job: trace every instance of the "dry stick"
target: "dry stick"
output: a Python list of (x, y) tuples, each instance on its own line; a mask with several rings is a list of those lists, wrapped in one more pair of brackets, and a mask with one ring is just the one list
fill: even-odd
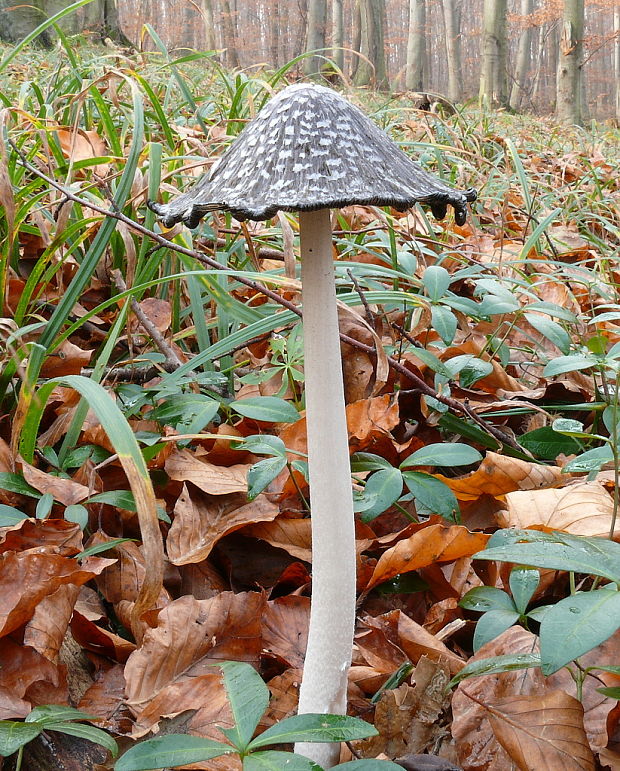
[[(32, 165), (25, 157), (13, 141), (8, 140), (25, 168), (65, 195), (68, 199), (99, 213), (113, 218), (124, 223), (135, 231), (150, 238), (161, 246), (193, 258), (215, 270), (228, 270), (215, 260), (201, 253), (176, 244), (126, 216), (119, 211), (107, 210), (89, 201), (83, 200)], [(454, 399), (439, 394), (423, 380), (393, 358), (387, 357), (388, 364), (393, 370), (415, 384), (415, 390), (442, 403), (454, 411), (468, 417), (486, 432), (500, 442), (522, 452), (523, 450), (514, 439), (478, 416), (470, 406), (462, 404)], [(262, 294), (301, 318), (302, 312), (294, 304), (259, 282), (237, 275), (236, 280), (251, 289)], [(347, 344), (370, 355), (376, 355), (376, 349), (340, 332), (340, 339)]]

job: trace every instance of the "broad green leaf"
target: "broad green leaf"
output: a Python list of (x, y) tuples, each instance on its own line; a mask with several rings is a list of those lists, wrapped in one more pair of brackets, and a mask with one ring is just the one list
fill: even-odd
[(526, 313), (525, 317), (531, 326), (554, 344), (563, 354), (568, 355), (571, 348), (571, 338), (564, 328), (556, 322), (536, 314)]
[(473, 559), (495, 560), (542, 568), (602, 576), (616, 582), (620, 582), (620, 544), (601, 538), (570, 537), (566, 534), (554, 534), (555, 541), (546, 540), (539, 542), (513, 543), (509, 545), (486, 549), (473, 555)]
[(546, 675), (552, 674), (609, 638), (620, 628), (620, 592), (604, 588), (587, 592), (581, 592), (564, 599), (549, 608), (542, 621), (540, 629), (541, 663), (542, 672)]
[(565, 464), (562, 470), (566, 473), (588, 472), (600, 470), (602, 466), (614, 460), (612, 448), (608, 443), (602, 446), (594, 448), (583, 453)]
[(130, 538), (116, 538), (106, 542), (95, 544), (85, 549), (76, 556), (76, 559), (80, 560), (86, 557), (91, 556), (105, 552), (123, 543), (134, 540)]
[(87, 527), (89, 515), (88, 510), (83, 505), (77, 504), (72, 504), (74, 505), (67, 506), (64, 511), (64, 520), (78, 524), (83, 531)]
[(588, 439), (592, 439), (592, 434), (585, 431), (583, 424), (579, 421), (568, 418), (558, 418), (553, 421), (551, 428), (554, 432), (573, 437)]
[(263, 435), (252, 435), (245, 437), (242, 441), (234, 443), (234, 449), (243, 450), (256, 454), (262, 454), (282, 457), (286, 458), (286, 448), (283, 441), (279, 437), (268, 434)]
[(445, 294), (451, 282), (451, 277), (447, 270), (441, 266), (431, 265), (425, 269), (422, 279), (423, 284), (431, 301), (435, 302), (441, 299)]
[(35, 513), (35, 517), (38, 519), (46, 519), (49, 515), (53, 506), (54, 502), (54, 497), (49, 493), (44, 493), (38, 501), (36, 506)]
[(322, 767), (309, 759), (301, 755), (279, 751), (269, 750), (250, 754), (243, 759), (243, 771), (323, 771)]
[(493, 366), (490, 361), (486, 361), (476, 357), (471, 357), (470, 361), (465, 364), (459, 371), (459, 382), (462, 387), (469, 388), (481, 379), (493, 372)]
[(520, 310), (519, 301), (515, 298), (510, 299), (492, 294), (486, 294), (483, 298), (479, 305), (479, 313), (483, 316), (490, 316), (511, 313)]
[(384, 469), (392, 469), (393, 467), (391, 463), (380, 456), (371, 453), (359, 452), (353, 455), (351, 459), (351, 468), (352, 472), (357, 472), (372, 471)]
[(436, 513), (449, 520), (458, 522), (460, 518), (460, 511), (457, 500), (452, 491), (446, 484), (432, 476), (421, 472), (409, 471), (404, 471), (402, 475), (408, 488), (416, 500), (426, 509), (431, 512)]
[(446, 467), (468, 465), (475, 463), (482, 460), (482, 455), (476, 450), (468, 445), (459, 443), (437, 443), (427, 445), (421, 448), (410, 455), (401, 463), (400, 469), (410, 468), (416, 466), (435, 466)]
[(228, 661), (218, 665), (223, 673), (223, 683), (227, 694), (235, 724), (232, 729), (220, 729), (226, 736), (238, 749), (245, 750), (251, 740), (260, 719), (267, 708), (269, 700), (269, 691), (259, 674), (246, 662)]
[(281, 422), (292, 423), (297, 421), (300, 417), (299, 413), (291, 403), (278, 397), (268, 396), (262, 396), (238, 400), (230, 403), (230, 407), (243, 416), (248, 418), (265, 422)]
[(338, 770), (353, 771), (402, 771), (403, 766), (390, 761), (375, 759), (358, 759), (360, 760), (351, 761), (341, 764), (336, 767)]
[(436, 373), (448, 378), (450, 378), (450, 373), (447, 367), (439, 358), (429, 351), (425, 349), (416, 347), (411, 351), (412, 355), (418, 358), (427, 366)]
[(247, 496), (249, 500), (254, 500), (278, 475), (286, 466), (288, 460), (284, 457), (270, 457), (259, 461), (250, 467), (247, 475), (248, 491)]
[(459, 602), (459, 606), (469, 610), (480, 612), (484, 612), (501, 609), (507, 611), (515, 612), (516, 608), (512, 598), (505, 592), (499, 588), (486, 586), (482, 586), (473, 588), (466, 593)]
[(520, 614), (524, 614), (530, 601), (540, 582), (540, 575), (538, 570), (519, 567), (515, 567), (511, 572), (509, 579), (509, 583), (515, 607)]
[(614, 698), (612, 699), (620, 700), (620, 687), (605, 687), (596, 689), (598, 692), (604, 695), (609, 698)]
[(377, 735), (377, 730), (370, 724), (358, 718), (338, 715), (309, 713), (294, 716), (287, 718), (272, 726), (251, 742), (248, 749), (252, 750), (273, 744), (278, 744), (294, 742), (338, 742), (355, 740)]
[(519, 612), (499, 609), (489, 611), (482, 616), (477, 623), (473, 639), (473, 649), (475, 653), (485, 644), (496, 638), (507, 629), (514, 625), (519, 618)]
[(50, 722), (56, 723), (62, 721), (85, 720), (96, 720), (97, 718), (91, 714), (67, 706), (50, 704), (51, 705), (42, 705), (34, 708), (25, 719), (25, 722), (36, 722), (44, 725)]
[(518, 670), (540, 666), (541, 662), (540, 654), (535, 653), (511, 654), (477, 660), (469, 663), (453, 677), (448, 686), (453, 687), (463, 680), (469, 677), (500, 673), (510, 671)]
[(580, 452), (581, 448), (580, 444), (571, 436), (564, 435), (556, 431), (550, 426), (545, 426), (526, 433), (519, 438), (519, 444), (539, 459), (553, 461), (561, 454), (569, 455)]
[(570, 372), (583, 370), (593, 367), (597, 365), (597, 359), (593, 356), (588, 356), (577, 354), (558, 357), (550, 361), (544, 368), (543, 373), (544, 377), (549, 377)]
[(455, 315), (447, 307), (440, 305), (433, 305), (431, 308), (431, 323), (432, 327), (439, 335), (441, 339), (447, 346), (453, 342), (457, 327), (457, 320)]
[(100, 745), (107, 749), (114, 758), (118, 753), (118, 747), (115, 740), (107, 733), (101, 729), (93, 726), (80, 723), (68, 722), (60, 721), (62, 722), (53, 722), (37, 723), (37, 725), (41, 725), (45, 731), (57, 731), (69, 735), (81, 738)]
[(132, 747), (117, 760), (114, 767), (114, 771), (148, 771), (200, 762), (234, 752), (234, 748), (229, 745), (200, 737), (184, 734), (170, 734), (140, 742)]
[(38, 736), (43, 729), (41, 725), (37, 724), (18, 722), (14, 721), (2, 720), (0, 723), (0, 756), (5, 757), (9, 756)]
[(620, 676), (620, 666), (608, 665), (597, 665), (593, 666), (590, 666), (585, 669), (589, 672), (592, 671), (599, 671), (608, 672)]
[(19, 474), (8, 472), (0, 472), (0, 489), (36, 498), (41, 498), (41, 493), (26, 483), (23, 477)]
[(385, 511), (398, 500), (402, 493), (403, 481), (401, 473), (398, 469), (391, 468), (380, 470), (370, 476), (364, 488), (363, 496), (355, 501), (355, 512), (362, 512), (361, 520), (367, 523)]
[(0, 504), (0, 527), (10, 527), (28, 518), (28, 515), (13, 507), (5, 504)]

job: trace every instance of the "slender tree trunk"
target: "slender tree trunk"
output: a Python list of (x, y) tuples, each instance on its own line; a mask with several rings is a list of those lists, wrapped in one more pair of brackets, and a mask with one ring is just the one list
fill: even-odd
[(342, 71), (344, 66), (344, 5), (343, 0), (332, 0), (332, 58), (336, 66)]
[[(5, 42), (12, 43), (18, 42), (34, 30), (45, 18), (42, 8), (42, 0), (37, 0), (22, 4), (11, 0), (0, 0), (0, 40)], [(45, 33), (37, 37), (37, 44), (47, 47), (51, 45), (49, 34)]]
[(361, 30), (360, 53), (366, 58), (361, 58), (354, 79), (356, 86), (369, 85), (374, 82), (377, 88), (382, 89), (387, 88), (388, 84), (385, 55), (384, 29), (385, 9), (385, 0), (360, 0), (361, 24)]
[[(293, 13), (298, 15), (297, 31), (295, 39), (293, 43), (292, 54), (291, 59), (299, 55), (303, 52), (304, 48), (307, 24), (308, 12), (308, 0), (298, 0), (296, 8)], [(289, 18), (291, 18), (291, 11), (289, 11)]]
[(615, 35), (614, 44), (614, 61), (615, 83), (615, 115), (616, 119), (620, 124), (620, 6), (617, 6), (614, 10), (614, 31)]
[(448, 80), (448, 97), (450, 101), (455, 102), (463, 101), (463, 72), (461, 48), (461, 20), (462, 4), (461, 0), (443, 0), (442, 7), (443, 11), (446, 45)]
[(528, 92), (526, 85), (529, 81), (532, 47), (532, 37), (533, 29), (527, 17), (533, 12), (534, 6), (534, 0), (521, 0), (520, 5), (520, 14), (523, 27), (519, 38), (515, 74), (510, 96), (510, 106), (513, 110), (518, 111), (522, 104)]
[(426, 35), (426, 0), (409, 0), (409, 18), (407, 44), (407, 51), (405, 85), (407, 89), (417, 91), (424, 91), (424, 79), (427, 68)]
[(211, 51), (216, 49), (215, 30), (214, 23), (213, 0), (202, 0), (202, 5), (205, 41), (204, 39), (205, 50)]
[(221, 0), (221, 13), (224, 41), (226, 49), (226, 60), (229, 66), (233, 68), (239, 68), (240, 64), (238, 54), (236, 43), (236, 22), (231, 7), (230, 0)]
[[(352, 50), (361, 54), (362, 21), (361, 14), (361, 4), (362, 0), (354, 0), (353, 26), (352, 43)], [(352, 80), (355, 80), (360, 63), (361, 60), (359, 56), (355, 55), (354, 54), (352, 62), (350, 76)]]
[(279, 65), (279, 51), (280, 29), (280, 12), (275, 12), (272, 8), (269, 26), (270, 30), (270, 36), (271, 64), (276, 70)]
[(479, 95), (481, 102), (494, 106), (507, 107), (506, 65), (507, 43), (507, 0), (484, 0), (482, 47), (482, 60)]
[(584, 0), (564, 0), (564, 9), (559, 49), (559, 62), (557, 72), (557, 101), (556, 108), (557, 116), (562, 122), (581, 125), (583, 119), (582, 102), (582, 76), (584, 13)]
[[(325, 48), (326, 44), (326, 30), (327, 8), (326, 0), (309, 0), (307, 18), (306, 47), (307, 52)], [(303, 68), (306, 75), (315, 75), (320, 73), (324, 60), (324, 51), (322, 55), (310, 56), (305, 59)]]

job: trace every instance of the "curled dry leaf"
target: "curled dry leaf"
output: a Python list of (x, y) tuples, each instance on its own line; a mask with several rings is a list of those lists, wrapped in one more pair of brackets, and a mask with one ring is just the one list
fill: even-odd
[(438, 474), (434, 475), (450, 487), (459, 500), (474, 500), (484, 494), (495, 496), (501, 496), (516, 490), (535, 490), (559, 486), (566, 478), (562, 473), (561, 468), (556, 466), (546, 466), (501, 455), (492, 452), (488, 452), (477, 470), (466, 476), (455, 478), (449, 478)]
[(579, 701), (563, 691), (556, 690), (541, 695), (509, 696), (486, 706), (489, 721), (496, 738), (521, 771), (533, 771), (544, 768), (550, 771), (594, 771), (595, 767), (593, 754), (588, 742), (583, 725), (584, 708)]
[(509, 493), (505, 496), (507, 508), (497, 514), (498, 523), (501, 527), (528, 528), (542, 528), (555, 531), (563, 531), (582, 536), (609, 536), (614, 510), (613, 499), (599, 482), (587, 482), (560, 489), (517, 491)]
[(59, 554), (63, 556), (73, 556), (82, 550), (82, 532), (78, 524), (59, 519), (36, 520), (27, 519), (10, 528), (0, 528), (0, 553), (8, 551), (23, 551), (36, 548), (53, 550), (55, 554)]
[(21, 461), (22, 471), (24, 478), (28, 484), (43, 494), (50, 494), (58, 501), (66, 506), (74, 505), (85, 499), (89, 496), (90, 492), (89, 488), (70, 479), (58, 477), (40, 470), (22, 460)]
[(248, 502), (246, 496), (241, 493), (214, 496), (191, 490), (184, 484), (182, 492), (175, 505), (173, 523), (169, 531), (166, 543), (168, 556), (173, 564), (182, 565), (201, 562), (209, 555), (214, 545), (224, 536), (250, 523), (272, 521), (279, 513), (278, 506), (268, 500), (267, 496), (260, 494), (255, 500)]
[(45, 681), (57, 686), (59, 679), (59, 674), (55, 665), (39, 653), (28, 646), (20, 645), (11, 638), (7, 637), (0, 640), (0, 660), (3, 664), (0, 668), (0, 719), (12, 719), (25, 717), (30, 711), (33, 706), (29, 698), (28, 692), (31, 686)]
[(367, 589), (371, 588), (402, 573), (419, 569), (440, 562), (449, 562), (464, 556), (470, 556), (485, 547), (488, 536), (482, 533), (471, 533), (463, 526), (444, 526), (440, 524), (434, 524), (417, 531), (411, 536), (398, 542), (395, 546), (385, 551), (377, 563)]
[(84, 649), (105, 657), (116, 662), (125, 663), (130, 655), (136, 648), (135, 644), (106, 629), (96, 625), (93, 621), (86, 618), (80, 613), (74, 610), (71, 620), (71, 633), (75, 641)]
[(311, 545), (311, 519), (289, 519), (280, 517), (271, 522), (253, 524), (244, 528), (242, 534), (264, 540), (274, 547), (283, 549), (296, 558), (310, 563), (312, 558)]
[(201, 460), (188, 450), (175, 450), (166, 461), (165, 470), (171, 479), (184, 482), (191, 482), (204, 492), (213, 495), (226, 495), (240, 492), (247, 493), (247, 472), (251, 464), (239, 464), (227, 467), (220, 466)]
[(49, 378), (60, 377), (73, 374), (81, 374), (82, 368), (87, 367), (93, 354), (93, 350), (86, 350), (81, 348), (66, 339), (53, 353), (45, 359), (41, 369), (41, 377)]
[(125, 668), (128, 703), (136, 714), (164, 688), (174, 681), (203, 674), (205, 665), (219, 660), (258, 661), (262, 645), (261, 620), (266, 604), (264, 595), (257, 593), (239, 593), (224, 592), (208, 600), (197, 600), (189, 596), (180, 597), (158, 613), (157, 627), (146, 631), (140, 648), (130, 656)]
[(73, 584), (67, 584), (61, 586), (52, 594), (44, 598), (36, 607), (32, 617), (25, 627), (23, 642), (39, 652), (50, 661), (57, 663), (58, 655), (66, 633), (80, 589), (79, 587)]
[(305, 657), (310, 611), (310, 598), (302, 596), (290, 595), (268, 602), (263, 618), (263, 646), (267, 651), (276, 655), (285, 661), (289, 667), (303, 668), (303, 664)]
[(82, 696), (76, 707), (89, 714), (96, 715), (99, 719), (97, 726), (116, 733), (129, 733), (133, 722), (130, 718), (129, 712), (124, 705), (125, 693), (125, 682), (122, 665), (117, 664), (99, 673), (96, 680)]

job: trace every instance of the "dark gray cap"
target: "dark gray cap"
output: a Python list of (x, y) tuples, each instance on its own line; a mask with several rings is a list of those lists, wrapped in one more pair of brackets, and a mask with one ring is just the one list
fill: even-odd
[(414, 162), (360, 110), (330, 88), (303, 83), (287, 87), (269, 101), (254, 120), (250, 122), (210, 171), (189, 191), (165, 205), (149, 202), (149, 206), (160, 216), (168, 228), (181, 220), (190, 227), (196, 227), (201, 217), (211, 210), (228, 210), (239, 220), (263, 220), (271, 218), (278, 211), (311, 211), (326, 208), (338, 208), (353, 204), (391, 206), (402, 212), (417, 202), (428, 203), (437, 219), (444, 218), (448, 205), (454, 206), (456, 223), (463, 224), (466, 218), (466, 203), (476, 199), (476, 191), (472, 189), (462, 192), (452, 189)]

